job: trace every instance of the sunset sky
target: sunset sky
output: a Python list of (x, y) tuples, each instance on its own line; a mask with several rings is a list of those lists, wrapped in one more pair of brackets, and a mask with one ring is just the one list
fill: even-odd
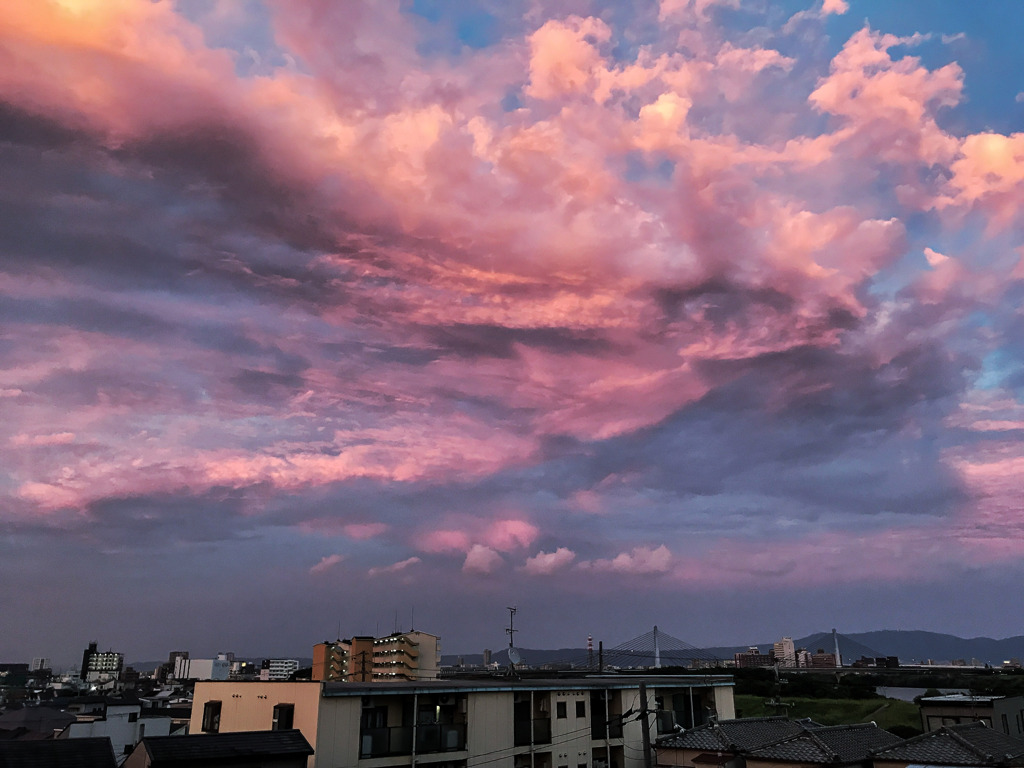
[(91, 639), (138, 661), (170, 652), (309, 655), (315, 641), (411, 626), (441, 635), (446, 654), (502, 647), (508, 605), (519, 605), (517, 641), (526, 648), (620, 644), (654, 626), (696, 645), (746, 644), (825, 630), (919, 629), (1001, 637), (1024, 633), (1024, 132), (1024, 5), (1018, 2), (850, 0), (290, 0), (15, 0), (0, 10), (0, 662), (47, 656), (72, 665)]

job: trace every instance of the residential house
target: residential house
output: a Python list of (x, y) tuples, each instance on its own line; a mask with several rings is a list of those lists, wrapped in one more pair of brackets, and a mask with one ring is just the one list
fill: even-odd
[(874, 753), (874, 768), (909, 768), (913, 766), (925, 766), (959, 768), (1010, 768), (1024, 765), (1024, 740), (1000, 732), (979, 721), (956, 725), (944, 726)]
[(966, 694), (951, 694), (939, 696), (925, 697), (918, 700), (921, 714), (922, 727), (926, 732), (940, 729), (940, 727), (973, 722), (981, 722), (1005, 734), (1024, 738), (1024, 696), (989, 696)]

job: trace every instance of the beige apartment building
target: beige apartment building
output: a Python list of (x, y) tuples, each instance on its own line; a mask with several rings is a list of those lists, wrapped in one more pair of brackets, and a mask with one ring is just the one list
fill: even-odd
[(416, 630), (404, 633), (400, 632), (381, 638), (357, 636), (350, 639), (319, 643), (313, 648), (313, 679), (318, 681), (341, 682), (403, 682), (436, 679), (439, 671), (441, 651), (439, 637)]
[(611, 675), (548, 680), (495, 678), (378, 683), (256, 682), (200, 682), (196, 684), (190, 734), (298, 728), (314, 748), (308, 768), (390, 768), (417, 765), (445, 768), (643, 768), (640, 684), (646, 685), (650, 739), (707, 722), (710, 717), (734, 718), (733, 682), (730, 676), (698, 675), (637, 677)]

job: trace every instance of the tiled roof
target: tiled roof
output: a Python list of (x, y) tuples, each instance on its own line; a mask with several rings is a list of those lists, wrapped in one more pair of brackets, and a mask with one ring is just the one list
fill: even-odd
[(785, 762), (805, 762), (842, 764), (860, 762), (866, 759), (872, 751), (899, 743), (900, 739), (872, 723), (862, 724), (833, 726), (808, 729), (798, 735), (789, 737), (777, 743), (750, 750), (747, 754), (754, 757)]
[(282, 730), (278, 731), (255, 731), (198, 735), (149, 737), (142, 740), (137, 749), (146, 748), (155, 768), (201, 760), (224, 760), (252, 755), (258, 755), (263, 757), (295, 755), (312, 755), (314, 750), (299, 730)]
[(748, 750), (776, 742), (803, 732), (805, 728), (800, 724), (782, 716), (776, 717), (748, 718), (712, 722), (686, 731), (676, 736), (659, 741), (659, 747), (679, 749), (712, 750)]
[(951, 766), (979, 766), (1024, 765), (1024, 741), (996, 731), (980, 722), (963, 724), (943, 727), (938, 730), (915, 737), (895, 746), (878, 750), (874, 754), (876, 760)]
[(116, 768), (116, 762), (110, 740), (105, 738), (53, 739), (30, 741), (0, 741), (0, 768)]

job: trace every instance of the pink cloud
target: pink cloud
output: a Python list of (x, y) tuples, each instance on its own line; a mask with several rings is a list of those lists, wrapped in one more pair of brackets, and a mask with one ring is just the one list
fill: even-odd
[(673, 562), (672, 554), (665, 545), (661, 545), (656, 548), (648, 547), (635, 547), (629, 552), (624, 552), (609, 560), (597, 560), (580, 563), (581, 568), (603, 571), (609, 571), (633, 575), (656, 574), (664, 574), (671, 570)]
[(324, 573), (332, 569), (345, 559), (343, 555), (337, 554), (333, 554), (331, 555), (325, 556), (316, 564), (309, 569), (310, 574), (319, 574)]
[(462, 570), (466, 573), (473, 573), (489, 575), (493, 573), (504, 565), (504, 561), (500, 554), (492, 549), (479, 544), (474, 544), (467, 553)]
[(358, 540), (366, 540), (380, 536), (387, 532), (391, 528), (387, 524), (381, 523), (353, 523), (342, 526), (344, 533), (351, 538)]
[(555, 20), (549, 21), (531, 35), (530, 82), (526, 90), (529, 95), (542, 99), (553, 99), (594, 89), (596, 72), (602, 65), (602, 57), (591, 39), (598, 43), (607, 42), (611, 36), (611, 30), (601, 19), (572, 16), (563, 21)]
[(538, 575), (543, 576), (550, 575), (569, 566), (576, 559), (576, 554), (570, 549), (563, 547), (559, 547), (554, 552), (548, 553), (541, 551), (536, 555), (527, 559), (523, 570), (531, 575)]
[(70, 432), (60, 432), (58, 433), (30, 435), (24, 433), (13, 436), (10, 441), (12, 445), (19, 446), (37, 446), (66, 445), (74, 442), (75, 438), (75, 434)]
[(405, 570), (421, 562), (420, 558), (414, 556), (387, 566), (370, 568), (368, 572), (369, 577), (375, 576), (383, 574), (397, 573)]
[(427, 533), (419, 537), (416, 541), (418, 548), (425, 552), (433, 553), (450, 552), (468, 552), (472, 546), (469, 535), (463, 531), (453, 530), (436, 530)]
[(833, 14), (840, 15), (844, 14), (849, 10), (849, 6), (847, 0), (823, 0), (822, 7), (822, 13), (825, 15), (829, 15)]
[(537, 527), (523, 520), (508, 519), (497, 521), (491, 524), (484, 537), (485, 542), (491, 547), (499, 551), (507, 552), (513, 549), (530, 546), (540, 533)]

